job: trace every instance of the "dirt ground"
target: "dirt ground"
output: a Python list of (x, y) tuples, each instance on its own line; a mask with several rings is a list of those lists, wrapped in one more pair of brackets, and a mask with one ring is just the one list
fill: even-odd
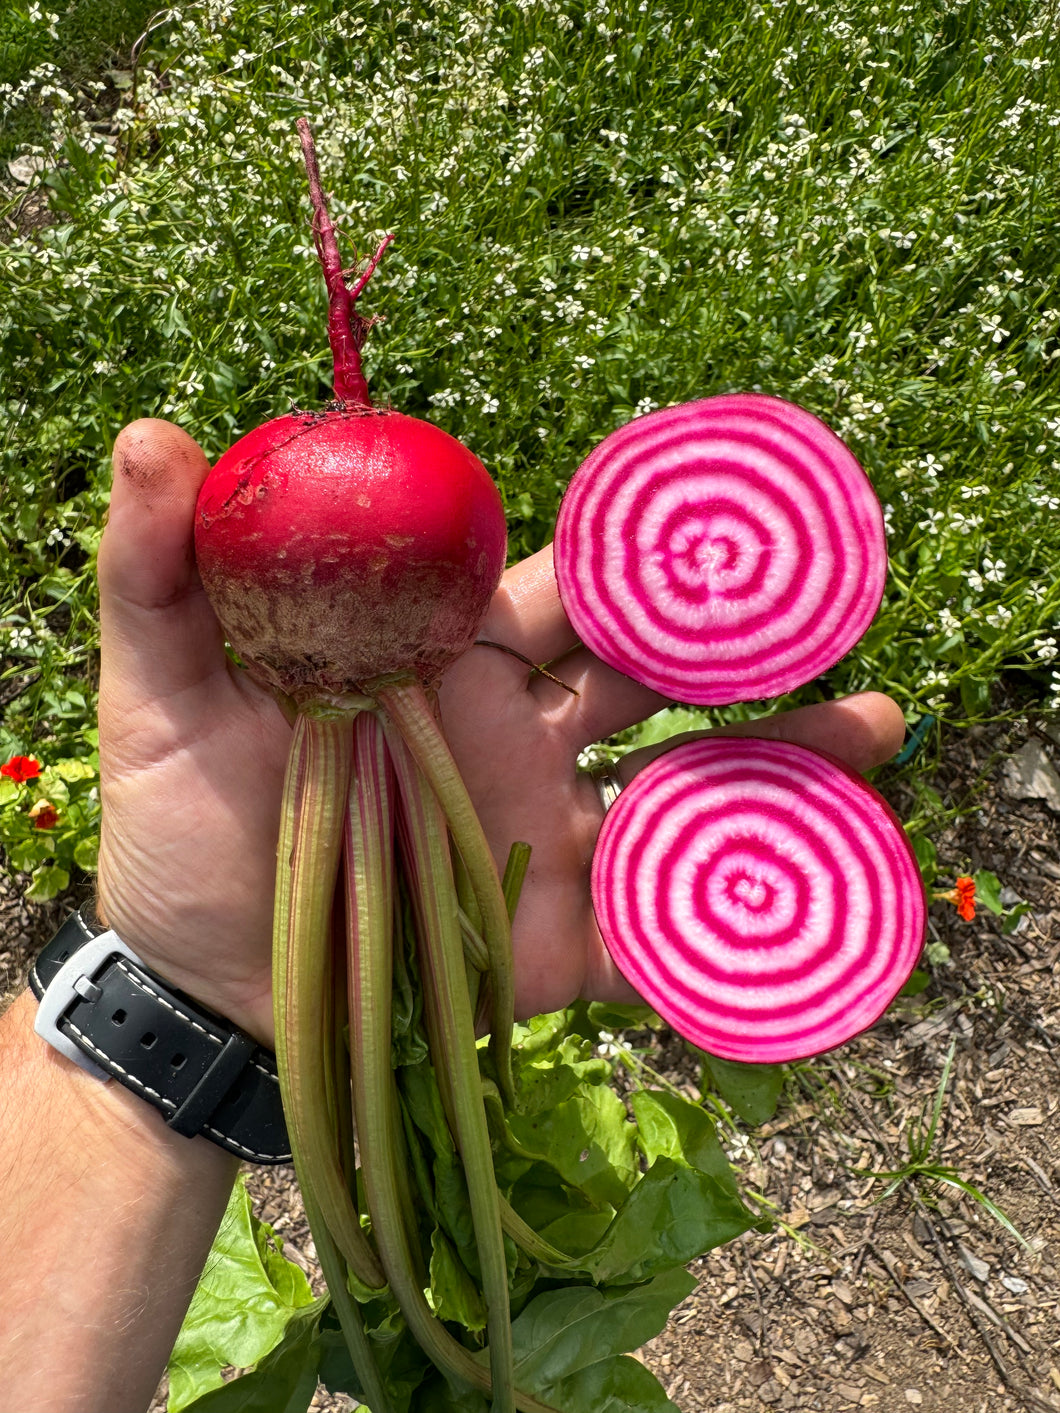
[[(1009, 936), (987, 912), (963, 923), (948, 903), (932, 907), (931, 935), (952, 953), (921, 996), (899, 1003), (876, 1028), (836, 1054), (796, 1068), (775, 1121), (733, 1139), (734, 1159), (749, 1191), (760, 1195), (780, 1219), (772, 1233), (749, 1235), (696, 1263), (697, 1288), (642, 1354), (683, 1413), (768, 1413), (773, 1410), (975, 1413), (1060, 1410), (1060, 1148), (1055, 1137), (1060, 1081), (1060, 798), (1021, 797), (1005, 762), (1019, 748), (1060, 765), (1060, 741), (1023, 727), (983, 728), (954, 738), (939, 762), (922, 773), (956, 815), (936, 844), (947, 887), (955, 874), (988, 867), (1030, 909)], [(0, 997), (18, 989), (33, 953), (50, 935), (69, 902), (31, 909), (9, 879), (0, 887)], [(973, 1187), (1004, 1213), (1023, 1239), (1013, 1237), (979, 1200), (928, 1175), (911, 1176), (884, 1198), (889, 1180), (868, 1175), (901, 1169), (937, 1092), (950, 1043), (957, 1042), (935, 1143), (926, 1160)], [(288, 1169), (260, 1169), (250, 1181), (259, 1213), (285, 1237), (287, 1253), (319, 1278), (292, 1175)], [(677, 1040), (663, 1038), (652, 1063), (669, 1078), (694, 1088), (698, 1072)], [(887, 792), (905, 818), (915, 810), (912, 785), (897, 782)], [(320, 1393), (313, 1409), (337, 1413), (349, 1403)]]

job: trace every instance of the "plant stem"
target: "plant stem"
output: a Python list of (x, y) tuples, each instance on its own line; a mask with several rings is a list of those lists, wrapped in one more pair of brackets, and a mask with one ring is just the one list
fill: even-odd
[(438, 1367), (489, 1392), (490, 1375), (456, 1342), (429, 1308), (417, 1275), (417, 1265), (402, 1208), (398, 1170), (397, 1107), (391, 1058), (391, 1001), (393, 918), (394, 914), (393, 811), (386, 742), (375, 714), (365, 712), (354, 725), (354, 775), (357, 785), (350, 798), (346, 824), (345, 865), (348, 928), (352, 1089), (362, 1173), (373, 1232), (390, 1287), (416, 1340)]
[(511, 945), (511, 922), (494, 859), (471, 800), (421, 684), (412, 678), (378, 684), (373, 694), (395, 725), (443, 810), (482, 915), (482, 936), (488, 950), (491, 1004), (490, 1047), (502, 1093), (509, 1104), (514, 1104), (511, 1046), (514, 1017), (514, 988)]
[(363, 1397), (371, 1413), (392, 1413), (392, 1405), (365, 1329), (359, 1307), (347, 1289), (346, 1268), (342, 1255), (334, 1242), (319, 1210), (308, 1193), (303, 1193), (304, 1206), (325, 1281), (357, 1376), (362, 1386)]
[(393, 237), (387, 235), (352, 289), (347, 286), (335, 232), (323, 190), (311, 128), (308, 120), (301, 118), (297, 123), (308, 178), (313, 212), (313, 233), (318, 256), (324, 275), (329, 300), (328, 334), (334, 362), (334, 393), (340, 403), (368, 408), (372, 405), (359, 353), (372, 322), (362, 316), (355, 309), (356, 302)]
[(426, 1004), (434, 1010), (437, 1034), (444, 1052), (434, 1057), (436, 1073), (444, 1073), (451, 1094), (455, 1135), (465, 1172), (487, 1307), (493, 1406), (496, 1413), (512, 1413), (515, 1407), (514, 1371), (506, 1263), (498, 1193), (483, 1102), (472, 1011), (467, 990), (456, 897), (445, 817), (438, 801), (398, 730), (390, 725), (387, 735), (401, 798), (400, 828), (417, 922), (417, 947)]
[(273, 952), (274, 1011), (278, 1073), (298, 1180), (309, 1200), (314, 1204), (356, 1278), (371, 1289), (385, 1286), (385, 1275), (363, 1232), (341, 1163), (336, 1136), (336, 1117), (329, 1108), (328, 1095), (334, 1092), (333, 1035), (326, 1022), (333, 1013), (332, 912), (341, 855), (342, 835), (352, 756), (351, 717), (347, 714), (301, 712), (296, 720), (285, 782), (278, 859)]

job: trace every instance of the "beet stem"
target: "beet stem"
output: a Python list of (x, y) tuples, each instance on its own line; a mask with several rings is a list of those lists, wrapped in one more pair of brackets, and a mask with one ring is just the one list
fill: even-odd
[(497, 868), (476, 811), (420, 682), (397, 677), (368, 685), (370, 689), (398, 730), (413, 757), (425, 776), (445, 813), (453, 842), (462, 859), (482, 915), (481, 935), (489, 952), (490, 1044), (501, 1091), (509, 1105), (515, 1103), (511, 1050), (514, 1015), (514, 989), (510, 917)]
[(384, 723), (399, 794), (399, 834), (406, 860), (417, 925), (417, 948), (429, 1036), (433, 1033), (432, 1058), (443, 1096), (448, 1088), (457, 1148), (462, 1158), (487, 1307), (492, 1403), (494, 1413), (514, 1413), (522, 1396), (514, 1388), (514, 1365), (507, 1272), (500, 1207), (488, 1127), (484, 1110), (473, 1018), (466, 982), (446, 817), (441, 804), (395, 722)]
[(350, 1268), (362, 1285), (377, 1291), (386, 1284), (385, 1275), (364, 1234), (341, 1164), (340, 1150), (327, 1097), (336, 1090), (329, 1068), (333, 1058), (326, 1018), (334, 1012), (329, 998), (333, 987), (332, 912), (342, 853), (342, 839), (353, 749), (350, 714), (297, 715), (287, 771), (281, 817), (273, 943), (273, 974), (277, 1067), (298, 1182), (317, 1207)]
[(339, 403), (370, 408), (372, 403), (363, 371), (360, 353), (373, 320), (365, 318), (356, 311), (355, 303), (370, 279), (393, 236), (387, 234), (352, 289), (347, 286), (334, 226), (331, 220), (322, 184), (311, 127), (307, 119), (301, 118), (297, 123), (308, 179), (313, 215), (314, 242), (325, 279), (329, 302), (328, 335), (334, 362), (334, 394)]

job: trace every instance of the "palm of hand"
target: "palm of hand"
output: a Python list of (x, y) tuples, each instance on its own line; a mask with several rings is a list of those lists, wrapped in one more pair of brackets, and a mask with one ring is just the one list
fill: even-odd
[[(271, 1035), (270, 940), (280, 793), (291, 729), (276, 702), (226, 660), (221, 633), (197, 579), (191, 543), (194, 502), (208, 463), (188, 436), (169, 424), (145, 420), (126, 429), (117, 442), (110, 518), (100, 553), (102, 644), (100, 719), (104, 815), (99, 874), (101, 913), (122, 938), (169, 979), (268, 1041)], [(442, 723), (500, 865), (513, 841), (525, 840), (533, 851), (515, 927), (517, 1008), (524, 1017), (575, 999), (633, 997), (608, 960), (594, 922), (588, 887), (592, 850), (603, 814), (594, 787), (574, 770), (580, 749), (646, 717), (663, 703), (655, 694), (610, 670), (578, 646), (559, 602), (548, 550), (507, 572), (481, 633), (537, 662), (560, 661), (556, 671), (575, 696), (497, 648), (474, 647), (448, 672), (440, 694)], [(901, 739), (902, 715), (889, 699), (870, 694), (781, 716), (748, 729), (830, 749), (861, 770), (886, 758)], [(623, 765), (627, 777), (653, 750)]]

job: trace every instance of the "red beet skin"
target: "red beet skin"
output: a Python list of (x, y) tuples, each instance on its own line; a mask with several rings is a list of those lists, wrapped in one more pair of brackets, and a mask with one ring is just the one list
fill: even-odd
[(397, 412), (361, 407), (279, 417), (243, 437), (221, 457), (203, 485), (196, 509), (195, 548), (203, 584), (233, 647), (261, 679), (300, 701), (356, 690), (380, 675), (411, 671), (428, 683), (471, 644), (504, 567), (507, 530), (500, 495), (480, 461), (457, 440), (433, 425)]

